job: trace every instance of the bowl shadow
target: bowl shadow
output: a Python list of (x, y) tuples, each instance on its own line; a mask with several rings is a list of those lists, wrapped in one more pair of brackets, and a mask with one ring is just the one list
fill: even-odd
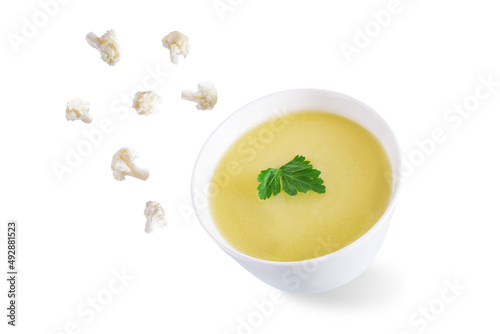
[(359, 276), (352, 281), (342, 286), (332, 290), (315, 294), (302, 294), (286, 293), (287, 299), (302, 303), (307, 303), (322, 307), (327, 306), (337, 306), (359, 308), (371, 307), (383, 304), (393, 303), (396, 299), (400, 298), (403, 293), (403, 285), (401, 280), (395, 272), (385, 266), (374, 264)]

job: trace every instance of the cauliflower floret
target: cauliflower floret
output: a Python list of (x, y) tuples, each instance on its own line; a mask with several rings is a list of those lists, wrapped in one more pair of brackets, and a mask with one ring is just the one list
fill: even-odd
[(80, 120), (86, 123), (91, 123), (93, 118), (89, 113), (90, 105), (88, 101), (78, 98), (68, 101), (66, 108), (66, 120), (71, 121)]
[(161, 97), (151, 91), (147, 91), (143, 92), (137, 92), (133, 104), (133, 108), (137, 110), (140, 115), (149, 115), (157, 111), (157, 104), (162, 102)]
[(215, 85), (211, 82), (203, 82), (198, 84), (198, 91), (196, 92), (185, 90), (182, 93), (182, 99), (197, 102), (196, 109), (205, 110), (211, 110), (217, 102), (218, 98), (217, 89), (216, 91)]
[(171, 62), (177, 65), (179, 62), (179, 56), (182, 55), (185, 59), (189, 52), (189, 38), (185, 35), (177, 31), (173, 31), (165, 36), (162, 40), (163, 46), (170, 50), (170, 54)]
[(119, 45), (116, 32), (113, 30), (109, 30), (103, 35), (99, 38), (95, 33), (91, 32), (87, 34), (86, 39), (89, 44), (100, 52), (102, 60), (106, 62), (109, 65), (114, 66), (120, 59), (120, 45)]
[(143, 180), (147, 180), (149, 176), (149, 171), (136, 165), (135, 164), (134, 160), (140, 156), (134, 149), (128, 147), (124, 147), (119, 150), (115, 154), (112, 159), (111, 169), (113, 170), (113, 175), (115, 179), (120, 181), (124, 180), (127, 175)]
[(165, 213), (163, 208), (158, 202), (152, 201), (148, 201), (145, 208), (144, 213), (147, 219), (145, 228), (145, 232), (149, 233), (153, 232), (155, 227), (164, 227), (167, 225), (167, 221), (165, 217)]

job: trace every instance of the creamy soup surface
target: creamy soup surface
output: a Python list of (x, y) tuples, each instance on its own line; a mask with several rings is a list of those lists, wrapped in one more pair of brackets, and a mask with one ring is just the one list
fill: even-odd
[[(212, 177), (210, 201), (210, 210), (217, 228), (229, 244), (242, 253), (261, 259), (275, 261), (298, 261), (322, 256), (347, 246), (367, 232), (382, 216), (390, 200), (392, 187), (391, 166), (386, 153), (378, 139), (362, 126), (346, 118), (330, 113), (315, 111), (303, 111), (274, 118), (255, 127), (234, 142), (221, 159)], [(290, 196), (283, 192), (264, 200), (259, 199), (257, 188), (259, 184), (257, 177), (261, 171), (271, 167), (278, 168), (293, 159), (297, 155), (305, 156), (315, 169), (319, 169), (327, 191), (322, 194), (310, 192)]]

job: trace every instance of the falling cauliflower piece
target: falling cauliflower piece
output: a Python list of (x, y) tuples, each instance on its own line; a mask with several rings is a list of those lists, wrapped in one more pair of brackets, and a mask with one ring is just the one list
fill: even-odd
[(135, 159), (139, 157), (139, 154), (133, 149), (128, 147), (124, 147), (117, 151), (113, 157), (111, 167), (113, 171), (113, 175), (116, 180), (123, 181), (125, 178), (125, 176), (131, 176), (143, 180), (147, 180), (149, 176), (149, 172), (147, 169), (140, 167), (135, 164)]
[(157, 111), (157, 104), (162, 103), (161, 97), (151, 91), (147, 91), (143, 92), (137, 92), (133, 104), (133, 108), (137, 110), (140, 115), (150, 115)]
[(86, 39), (89, 44), (100, 52), (102, 60), (105, 61), (108, 65), (113, 66), (120, 60), (120, 45), (119, 45), (116, 32), (113, 30), (109, 30), (103, 35), (99, 38), (95, 33), (91, 32), (87, 34)]
[(198, 91), (196, 92), (185, 90), (182, 93), (182, 99), (189, 100), (189, 101), (197, 102), (196, 108), (202, 110), (211, 110), (217, 102), (218, 96), (215, 86), (212, 82), (203, 82), (198, 84)]
[(163, 47), (170, 49), (170, 54), (171, 62), (177, 65), (179, 62), (179, 56), (182, 55), (185, 59), (189, 52), (189, 38), (185, 35), (177, 31), (173, 31), (166, 36), (162, 39)]
[(145, 232), (149, 233), (153, 232), (155, 227), (165, 227), (167, 224), (163, 207), (157, 202), (153, 201), (148, 201), (145, 208), (144, 213), (147, 219), (145, 228)]
[(91, 123), (93, 118), (89, 113), (90, 105), (86, 100), (81, 99), (77, 98), (67, 102), (66, 109), (66, 120), (71, 121), (80, 120), (86, 123)]

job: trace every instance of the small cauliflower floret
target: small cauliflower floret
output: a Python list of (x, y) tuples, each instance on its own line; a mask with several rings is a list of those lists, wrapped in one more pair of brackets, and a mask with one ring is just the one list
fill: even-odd
[(217, 102), (218, 96), (215, 86), (212, 82), (203, 82), (198, 84), (198, 91), (196, 92), (185, 90), (182, 93), (182, 99), (189, 100), (189, 101), (197, 102), (196, 108), (202, 110), (211, 110)]
[(120, 45), (119, 45), (116, 32), (113, 30), (109, 30), (103, 35), (99, 38), (95, 33), (91, 32), (87, 34), (86, 39), (89, 44), (100, 52), (102, 60), (106, 62), (109, 65), (114, 66), (120, 59)]
[(149, 115), (157, 111), (157, 104), (162, 102), (161, 97), (151, 91), (147, 91), (143, 92), (137, 92), (133, 104), (133, 108), (137, 110), (140, 115)]
[(66, 120), (71, 121), (80, 120), (86, 123), (91, 123), (93, 118), (89, 113), (90, 105), (88, 101), (81, 99), (77, 98), (67, 102), (66, 110)]
[(157, 202), (153, 201), (148, 201), (145, 208), (144, 213), (147, 219), (145, 228), (145, 232), (149, 233), (153, 232), (155, 227), (165, 227), (167, 224), (163, 207)]
[(143, 180), (147, 180), (149, 176), (149, 172), (147, 169), (140, 167), (135, 164), (135, 159), (139, 157), (139, 154), (134, 150), (128, 147), (124, 147), (117, 151), (113, 157), (111, 167), (113, 171), (113, 175), (115, 179), (120, 181), (124, 180), (127, 175)]
[(166, 36), (162, 39), (163, 47), (170, 49), (170, 54), (171, 62), (177, 65), (179, 62), (179, 56), (182, 55), (185, 59), (189, 52), (189, 38), (185, 35), (177, 31), (173, 31)]

